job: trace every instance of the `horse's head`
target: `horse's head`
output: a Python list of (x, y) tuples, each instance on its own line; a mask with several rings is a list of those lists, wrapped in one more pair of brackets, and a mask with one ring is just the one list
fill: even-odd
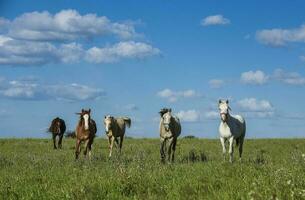
[(55, 134), (60, 134), (61, 132), (60, 127), (61, 129), (61, 121), (59, 117), (57, 117), (53, 119), (51, 125), (49, 129), (49, 132), (51, 132)]
[(221, 120), (224, 122), (226, 122), (228, 117), (229, 111), (230, 110), (231, 110), (228, 104), (229, 104), (229, 101), (227, 100), (219, 100), (219, 104), (218, 104)]
[(162, 120), (163, 125), (166, 131), (169, 131), (170, 127), (170, 125), (172, 118), (171, 109), (163, 109), (158, 113), (160, 113)]
[(112, 130), (114, 118), (113, 116), (108, 115), (104, 117), (104, 121), (105, 129), (106, 133), (108, 134), (110, 130)]
[(90, 119), (91, 109), (87, 110), (82, 109), (80, 113), (75, 113), (79, 115), (80, 115), (80, 120), (83, 121), (85, 130), (88, 130), (89, 129), (89, 125)]

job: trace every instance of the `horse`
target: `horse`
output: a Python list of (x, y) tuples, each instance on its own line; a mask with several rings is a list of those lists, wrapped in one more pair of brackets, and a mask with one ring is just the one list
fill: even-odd
[[(121, 154), (121, 152), (122, 146), (125, 133), (126, 126), (126, 124), (129, 129), (131, 125), (131, 119), (127, 117), (121, 117), (115, 118), (112, 116), (108, 115), (104, 117), (104, 121), (105, 131), (108, 138), (109, 146), (109, 156), (110, 158), (112, 154), (112, 150), (114, 141), (115, 141), (117, 146), (119, 145), (119, 150)], [(118, 142), (118, 138), (120, 138), (120, 143)]]
[(236, 146), (239, 146), (239, 156), (240, 160), (241, 160), (243, 149), (243, 145), (246, 132), (246, 124), (245, 120), (242, 116), (238, 115), (230, 115), (229, 110), (232, 110), (229, 106), (229, 101), (219, 100), (218, 104), (220, 115), (221, 120), (219, 128), (220, 140), (222, 146), (224, 159), (225, 161), (225, 156), (226, 150), (225, 143), (228, 139), (229, 143), (229, 147), (230, 161), (232, 164), (233, 160), (233, 147), (234, 139), (236, 142)]
[(56, 138), (58, 135), (58, 148), (62, 149), (62, 142), (63, 136), (66, 130), (66, 128), (65, 121), (62, 119), (58, 117), (57, 117), (53, 119), (50, 126), (48, 130), (48, 132), (52, 133), (53, 143), (54, 150), (55, 149), (57, 149), (56, 142)]
[(86, 158), (87, 156), (87, 152), (89, 155), (89, 159), (91, 156), (91, 147), (97, 131), (95, 120), (91, 119), (90, 113), (91, 115), (91, 109), (87, 110), (82, 109), (80, 113), (75, 113), (80, 116), (79, 122), (78, 123), (76, 127), (76, 132), (75, 130), (76, 138), (75, 157), (77, 160), (81, 151), (81, 143), (84, 142), (85, 142), (85, 149), (84, 154)]
[(172, 115), (171, 111), (173, 111), (169, 108), (164, 108), (159, 111), (159, 113), (161, 118), (160, 120), (160, 124), (159, 128), (160, 132), (160, 141), (161, 143), (160, 148), (161, 162), (164, 163), (166, 158), (166, 157), (165, 153), (167, 144), (168, 142), (168, 161), (170, 162), (174, 162), (174, 156), (176, 148), (177, 139), (178, 137), (181, 133), (181, 126), (180, 121), (178, 117)]

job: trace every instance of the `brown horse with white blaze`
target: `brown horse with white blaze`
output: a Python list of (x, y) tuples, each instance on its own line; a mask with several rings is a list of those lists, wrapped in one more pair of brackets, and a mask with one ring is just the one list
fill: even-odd
[(91, 155), (91, 147), (97, 131), (95, 120), (91, 119), (90, 113), (91, 115), (91, 109), (87, 110), (82, 109), (80, 113), (75, 113), (78, 115), (80, 115), (80, 118), (76, 128), (75, 135), (76, 133), (76, 142), (75, 155), (75, 159), (78, 159), (79, 155), (81, 151), (81, 143), (84, 142), (85, 142), (85, 149), (84, 154), (86, 157), (88, 152), (89, 156), (90, 159)]
[(51, 134), (52, 132), (53, 145), (54, 149), (57, 149), (56, 142), (56, 138), (58, 135), (58, 148), (62, 149), (62, 142), (63, 136), (66, 130), (66, 128), (65, 121), (62, 119), (58, 117), (57, 117), (53, 119), (50, 126), (48, 130)]

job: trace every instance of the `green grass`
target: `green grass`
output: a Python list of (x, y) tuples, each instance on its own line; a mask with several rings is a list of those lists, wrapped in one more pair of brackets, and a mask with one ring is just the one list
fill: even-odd
[[(118, 156), (118, 152), (114, 151), (112, 160), (107, 158), (108, 153), (107, 142), (103, 139), (96, 139), (93, 146), (93, 157), (91, 161), (84, 159), (82, 155), (80, 160), (74, 162), (74, 140), (70, 139), (63, 140), (63, 150), (53, 150), (51, 140), (43, 139), (0, 139), (0, 199), (7, 199), (214, 199), (305, 199), (305, 139), (277, 139), (245, 140), (243, 162), (236, 161), (232, 164), (223, 161), (221, 153), (221, 146), (218, 140), (192, 139), (179, 139), (176, 154), (176, 162), (172, 164), (159, 164), (159, 139), (127, 139), (124, 144), (122, 156)], [(237, 158), (237, 150), (234, 157)]]

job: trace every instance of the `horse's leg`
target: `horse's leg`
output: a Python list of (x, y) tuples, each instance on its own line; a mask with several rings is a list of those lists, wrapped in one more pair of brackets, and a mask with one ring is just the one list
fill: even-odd
[(171, 158), (172, 154), (171, 156), (172, 152), (173, 141), (173, 137), (172, 137), (168, 139), (169, 141), (169, 145), (167, 151), (168, 149), (168, 161), (171, 162)]
[(85, 145), (84, 156), (87, 157), (88, 147), (89, 143), (89, 139), (88, 138), (85, 142), (84, 147)]
[(222, 146), (222, 150), (223, 156), (224, 162), (225, 160), (226, 149), (225, 146), (225, 139), (226, 138), (220, 137), (220, 141)]
[(58, 146), (61, 150), (62, 147), (62, 144), (63, 134), (62, 134), (60, 135), (59, 136)]
[(119, 142), (117, 137), (114, 138), (115, 142), (115, 145), (118, 150), (119, 147)]
[(232, 164), (233, 160), (233, 146), (234, 138), (232, 135), (229, 139), (229, 147), (230, 161)]
[(111, 137), (113, 136), (108, 136), (108, 141), (109, 147), (108, 145), (109, 151), (109, 156), (110, 158), (110, 154), (111, 144)]
[(111, 138), (109, 138), (109, 142), (110, 144), (109, 148), (110, 150), (109, 157), (113, 156), (112, 155), (112, 152), (114, 140), (115, 139), (114, 136), (111, 136)]
[(239, 143), (239, 159), (241, 162), (241, 159), (243, 151), (243, 147), (244, 137), (241, 137)]
[(91, 158), (91, 149), (93, 141), (93, 139), (90, 139), (88, 146), (88, 156), (90, 160)]
[(174, 162), (175, 152), (176, 148), (177, 138), (175, 138), (173, 139), (172, 152), (173, 150), (172, 155), (172, 162)]
[(121, 152), (122, 146), (124, 138), (124, 136), (122, 136), (120, 137), (120, 141), (119, 148), (121, 154)]
[(165, 154), (164, 150), (165, 140), (164, 138), (160, 138), (160, 144), (161, 142), (160, 147), (161, 162), (164, 163), (165, 161)]
[(80, 151), (80, 142), (81, 142), (78, 138), (76, 141), (75, 154), (75, 159), (78, 159)]
[(56, 149), (57, 149), (56, 144), (56, 134), (54, 133), (52, 134), (53, 140), (53, 148)]

